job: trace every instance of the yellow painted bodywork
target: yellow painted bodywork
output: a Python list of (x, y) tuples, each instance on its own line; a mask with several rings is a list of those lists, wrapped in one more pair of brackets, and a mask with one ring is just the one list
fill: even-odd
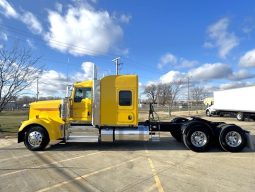
[[(138, 126), (138, 77), (135, 75), (120, 75), (118, 76), (108, 76), (101, 79), (100, 84), (100, 126), (119, 126), (123, 127)], [(75, 94), (75, 90), (78, 88), (93, 88), (93, 81), (87, 81), (83, 82), (74, 84), (74, 88), (70, 100), (70, 118), (65, 122), (61, 119), (60, 114), (60, 110), (61, 100), (47, 101), (43, 101), (35, 102), (30, 104), (29, 119), (23, 122), (19, 129), (19, 133), (27, 127), (35, 124), (40, 125), (46, 129), (49, 135), (51, 141), (61, 139), (65, 136), (64, 135), (63, 125), (70, 122), (76, 122), (78, 121), (91, 123), (92, 119), (92, 99), (83, 99), (79, 102), (75, 102), (74, 98)], [(131, 91), (132, 95), (132, 103), (128, 106), (119, 106), (119, 91)]]
[(35, 124), (40, 125), (46, 129), (49, 135), (51, 141), (52, 140), (56, 140), (62, 138), (63, 138), (63, 130), (61, 130), (61, 126), (65, 123), (60, 117), (60, 113), (59, 109), (60, 109), (61, 100), (54, 100), (52, 101), (44, 101), (34, 102), (30, 104), (29, 118), (27, 121), (23, 121), (21, 127), (20, 125), (19, 132), (20, 132), (25, 128), (30, 125)]
[[(100, 109), (100, 120), (101, 126), (138, 126), (138, 79), (137, 75), (122, 75), (118, 76), (112, 75), (114, 76), (108, 76), (101, 79), (100, 88), (101, 88), (100, 93), (101, 108)], [(132, 91), (132, 102), (131, 106), (119, 106), (119, 91)]]
[(80, 100), (82, 101), (80, 102), (75, 102), (74, 99), (75, 90), (78, 88), (92, 88), (93, 84), (93, 81), (86, 81), (84, 82), (75, 83), (74, 86), (74, 90), (72, 93), (70, 107), (70, 121), (76, 121), (90, 123), (92, 120), (92, 99), (88, 99), (88, 98)]

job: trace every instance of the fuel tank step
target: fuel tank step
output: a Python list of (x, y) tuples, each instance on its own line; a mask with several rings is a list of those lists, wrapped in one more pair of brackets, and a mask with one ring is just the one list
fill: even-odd
[(66, 141), (67, 143), (82, 142), (80, 143), (84, 142), (89, 143), (94, 142), (98, 142), (98, 136), (69, 136), (67, 140)]
[(92, 126), (71, 126), (68, 128), (68, 132), (70, 136), (97, 136), (98, 138), (99, 131), (98, 129)]

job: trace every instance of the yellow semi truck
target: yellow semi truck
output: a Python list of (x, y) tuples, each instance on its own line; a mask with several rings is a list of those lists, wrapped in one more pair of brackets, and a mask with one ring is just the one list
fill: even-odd
[(28, 149), (33, 151), (38, 150), (43, 150), (48, 144), (52, 145), (61, 142), (109, 142), (124, 141), (128, 140), (133, 141), (160, 141), (160, 132), (170, 132), (175, 139), (183, 142), (188, 149), (199, 152), (206, 151), (216, 140), (224, 150), (234, 152), (241, 151), (247, 144), (249, 140), (249, 133), (236, 125), (229, 125), (222, 122), (212, 122), (202, 119), (196, 117), (192, 117), (188, 119), (180, 117), (174, 119), (168, 122), (162, 122), (157, 118), (152, 104), (150, 104), (149, 116), (147, 121), (141, 122), (138, 121), (138, 75), (115, 75), (107, 76), (99, 80), (95, 74), (93, 80), (76, 83), (72, 86), (67, 87), (66, 97), (61, 100), (35, 102), (30, 104), (29, 115), (28, 120), (24, 121), (20, 127), (18, 133), (18, 142), (23, 142)]

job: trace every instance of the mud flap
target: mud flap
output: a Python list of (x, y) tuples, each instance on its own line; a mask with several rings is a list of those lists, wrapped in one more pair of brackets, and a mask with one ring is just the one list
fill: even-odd
[(254, 149), (254, 144), (251, 136), (250, 133), (246, 133), (247, 139), (247, 146), (252, 150), (254, 150), (255, 148)]

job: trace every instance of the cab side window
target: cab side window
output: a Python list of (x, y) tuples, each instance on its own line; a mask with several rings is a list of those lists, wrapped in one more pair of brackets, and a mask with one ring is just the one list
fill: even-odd
[(131, 106), (132, 104), (132, 92), (130, 91), (119, 91), (119, 105), (122, 106)]
[(87, 99), (85, 98), (91, 99), (92, 95), (92, 93), (91, 88), (76, 88), (74, 98), (74, 102), (81, 102), (82, 99)]

